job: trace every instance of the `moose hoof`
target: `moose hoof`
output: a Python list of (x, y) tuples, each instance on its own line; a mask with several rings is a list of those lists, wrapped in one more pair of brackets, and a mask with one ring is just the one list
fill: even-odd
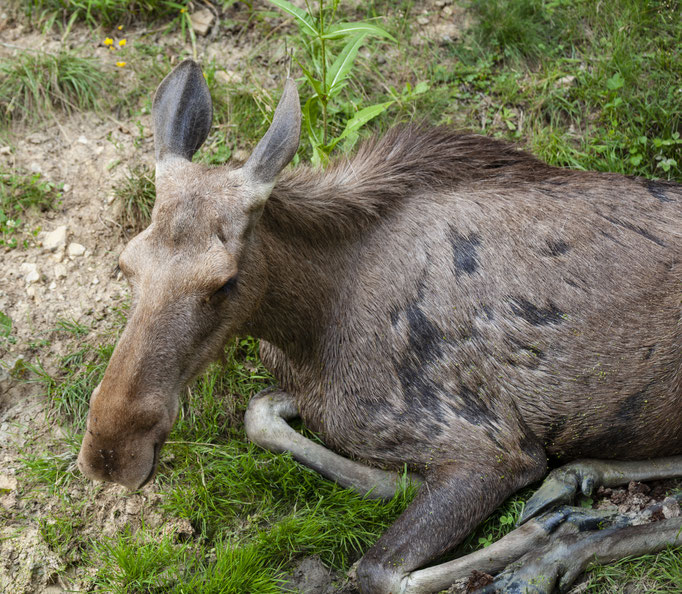
[(510, 565), (496, 577), (494, 582), (480, 591), (484, 594), (551, 594), (556, 591), (565, 593), (584, 569), (584, 560), (578, 555), (575, 559), (568, 555), (566, 547), (562, 546), (561, 541), (543, 547), (537, 551), (529, 553), (517, 562)]
[(595, 461), (577, 461), (552, 471), (535, 494), (527, 502), (518, 523), (520, 525), (558, 505), (568, 505), (572, 503), (577, 493), (581, 492), (588, 497), (601, 485), (603, 478), (603, 470), (600, 463)]

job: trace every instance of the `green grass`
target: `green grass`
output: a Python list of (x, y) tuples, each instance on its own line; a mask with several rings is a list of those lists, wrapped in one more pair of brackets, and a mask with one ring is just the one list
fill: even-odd
[(18, 246), (23, 235), (23, 243), (27, 242), (29, 237), (36, 235), (40, 228), (30, 230), (23, 220), (25, 216), (34, 217), (61, 204), (61, 185), (55, 184), (45, 179), (38, 173), (27, 173), (17, 170), (10, 170), (0, 166), (0, 245), (9, 248), (14, 248)]
[(151, 220), (151, 214), (155, 198), (154, 172), (152, 168), (146, 165), (137, 165), (128, 170), (124, 178), (114, 188), (114, 194), (122, 203), (119, 218), (119, 222), (126, 235), (131, 236), (138, 233), (148, 226)]
[(81, 56), (71, 51), (63, 50), (56, 54), (28, 51), (22, 51), (10, 59), (6, 59), (0, 62), (0, 122), (29, 120), (33, 122), (54, 114), (55, 109), (68, 113), (96, 108), (100, 101), (100, 94), (108, 82), (108, 78), (97, 59)]
[(185, 11), (189, 0), (26, 0), (20, 1), (14, 0), (14, 4), (24, 12), (28, 18), (39, 20), (58, 19), (65, 21), (70, 19), (75, 15), (76, 20), (82, 20), (93, 26), (100, 26), (110, 27), (140, 21), (168, 20), (177, 18), (184, 7)]

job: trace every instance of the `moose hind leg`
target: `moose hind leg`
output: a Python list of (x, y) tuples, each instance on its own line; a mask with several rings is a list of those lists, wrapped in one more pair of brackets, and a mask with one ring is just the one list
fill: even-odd
[(478, 464), (469, 466), (451, 465), (434, 469), (422, 485), (416, 497), (399, 518), (364, 556), (358, 565), (357, 574), (358, 585), (362, 594), (396, 594), (407, 592), (414, 594), (431, 592), (431, 589), (414, 588), (410, 584), (410, 573), (452, 548), (509, 496), (518, 489), (539, 478), (544, 472), (544, 464), (538, 463), (521, 471), (517, 466), (512, 473), (510, 468), (502, 469), (497, 465), (483, 461)]
[(566, 592), (577, 577), (592, 563), (609, 563), (625, 557), (656, 553), (669, 546), (682, 546), (682, 518), (677, 517), (649, 524), (634, 526), (610, 528), (559, 536), (540, 548), (530, 552), (511, 565), (497, 577), (494, 582), (481, 591), (486, 594), (500, 593), (513, 594), (551, 594), (556, 590)]
[(557, 505), (570, 504), (579, 492), (589, 497), (598, 486), (611, 487), (626, 484), (630, 482), (682, 477), (682, 455), (670, 457), (639, 461), (611, 461), (586, 459), (573, 462), (552, 471), (538, 490), (527, 503), (518, 524), (523, 523)]

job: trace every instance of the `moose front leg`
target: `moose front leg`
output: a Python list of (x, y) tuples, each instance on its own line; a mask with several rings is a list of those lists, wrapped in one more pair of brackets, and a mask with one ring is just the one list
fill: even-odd
[[(306, 438), (289, 426), (287, 421), (298, 417), (299, 413), (295, 400), (290, 394), (276, 389), (268, 389), (261, 392), (251, 399), (245, 417), (245, 428), (249, 439), (263, 448), (276, 453), (288, 452), (299, 462), (346, 488), (351, 488), (363, 496), (387, 500), (393, 497), (402, 480), (401, 474), (370, 467), (343, 457)], [(422, 480), (418, 475), (410, 473), (407, 478), (418, 485)]]
[[(513, 492), (541, 476), (545, 469), (540, 463), (523, 471), (517, 466), (514, 478), (508, 468), (500, 468), (498, 464), (487, 464), (483, 461), (475, 467), (452, 465), (435, 470), (427, 477), (414, 500), (398, 519), (363, 557), (357, 569), (358, 586), (363, 594), (426, 594), (434, 591), (434, 584), (447, 579), (448, 575), (435, 575), (431, 569), (411, 575), (413, 571), (446, 552), (459, 542)], [(537, 536), (534, 532), (523, 536), (532, 540)], [(451, 581), (459, 576), (456, 570)], [(446, 567), (444, 574), (450, 573)]]
[(598, 486), (611, 487), (626, 484), (632, 481), (643, 481), (682, 477), (682, 455), (641, 461), (577, 460), (552, 471), (538, 490), (527, 503), (519, 520), (521, 524), (555, 506), (571, 503), (576, 495), (580, 492), (589, 497)]

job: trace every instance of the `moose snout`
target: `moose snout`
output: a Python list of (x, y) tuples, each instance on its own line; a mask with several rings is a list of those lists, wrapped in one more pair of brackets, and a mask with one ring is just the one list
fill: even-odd
[(113, 444), (88, 431), (83, 440), (77, 462), (79, 470), (89, 479), (121, 484), (131, 490), (139, 489), (153, 478), (158, 462), (159, 454), (163, 440), (157, 435), (135, 440), (129, 444)]

